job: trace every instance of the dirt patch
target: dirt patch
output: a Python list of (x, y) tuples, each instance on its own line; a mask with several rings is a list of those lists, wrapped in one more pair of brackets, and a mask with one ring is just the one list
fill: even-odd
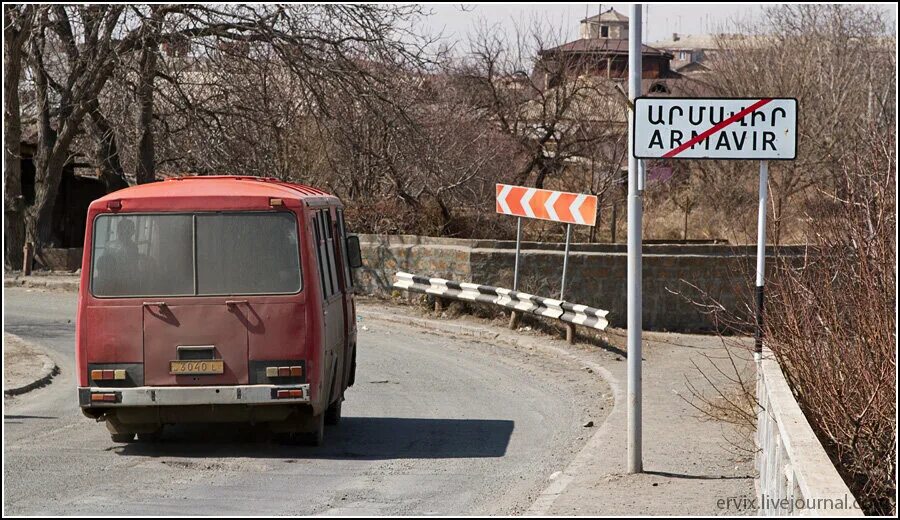
[(32, 344), (13, 334), (4, 332), (3, 340), (4, 346), (3, 350), (4, 358), (3, 366), (4, 376), (4, 395), (8, 397), (21, 394), (38, 387), (47, 384), (58, 371), (56, 364), (45, 354), (39, 346)]

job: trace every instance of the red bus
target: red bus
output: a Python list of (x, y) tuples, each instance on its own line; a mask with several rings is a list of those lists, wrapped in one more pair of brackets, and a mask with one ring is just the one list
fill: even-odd
[(325, 425), (339, 422), (344, 392), (355, 380), (357, 336), (352, 268), (361, 264), (358, 238), (348, 235), (340, 199), (314, 188), (267, 178), (226, 176), (183, 177), (131, 187), (104, 196), (90, 204), (84, 247), (76, 327), (78, 397), (84, 415), (105, 422), (114, 442), (158, 439), (164, 425), (187, 422), (260, 422), (279, 435), (317, 445), (322, 443)]

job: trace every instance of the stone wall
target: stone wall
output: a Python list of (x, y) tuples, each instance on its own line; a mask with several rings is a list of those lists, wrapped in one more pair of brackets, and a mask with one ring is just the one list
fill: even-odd
[[(717, 324), (702, 306), (690, 303), (688, 299), (710, 303), (710, 298), (731, 311), (740, 314), (751, 306), (755, 264), (755, 246), (735, 246), (711, 244), (689, 245), (644, 245), (643, 268), (643, 321), (645, 330), (701, 331), (717, 329)], [(372, 294), (390, 294), (394, 272), (400, 270), (427, 276), (512, 288), (516, 243), (509, 241), (471, 240), (408, 236), (360, 235), (365, 266), (359, 273), (361, 285)], [(623, 328), (626, 318), (626, 246), (622, 244), (572, 244), (570, 251), (568, 278), (565, 300), (608, 310), (611, 325)], [(522, 246), (519, 289), (543, 296), (559, 297), (564, 244), (526, 243)], [(792, 257), (802, 254), (801, 248), (781, 248), (778, 254)], [(769, 250), (768, 266), (774, 262), (774, 251)]]
[(83, 252), (83, 248), (45, 248), (35, 256), (35, 260), (36, 268), (52, 271), (64, 271), (73, 272), (81, 268)]
[[(717, 324), (700, 304), (716, 301), (729, 311), (742, 315), (752, 307), (752, 289), (755, 265), (755, 246), (734, 246), (713, 244), (672, 245), (650, 244), (644, 246), (643, 265), (643, 322), (645, 330), (706, 331), (717, 328)], [(357, 272), (357, 283), (369, 294), (391, 295), (394, 274), (399, 270), (421, 275), (512, 288), (515, 257), (515, 242), (509, 241), (440, 238), (405, 235), (360, 235), (364, 267)], [(626, 318), (626, 246), (622, 244), (571, 244), (565, 300), (611, 311), (608, 319), (613, 327), (624, 327)], [(520, 290), (547, 297), (559, 297), (564, 244), (523, 242), (520, 264)], [(80, 268), (82, 252), (81, 248), (45, 250), (41, 265), (55, 271), (73, 271)], [(804, 253), (801, 247), (779, 249), (780, 259), (796, 258)], [(774, 251), (769, 250), (767, 266), (771, 267), (775, 260)]]
[(366, 235), (359, 235), (364, 267), (356, 271), (356, 283), (367, 293), (381, 295), (391, 295), (394, 275), (398, 270), (461, 281), (472, 281), (472, 276), (470, 260), (475, 241), (404, 235)]

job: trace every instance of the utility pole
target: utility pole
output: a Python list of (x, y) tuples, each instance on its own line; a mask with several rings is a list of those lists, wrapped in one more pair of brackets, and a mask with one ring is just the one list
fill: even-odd
[(650, 5), (648, 4), (646, 8), (646, 17), (644, 17), (644, 23), (642, 37), (642, 42), (649, 41), (649, 30), (648, 21), (649, 17)]
[[(641, 370), (642, 293), (642, 193), (643, 183), (640, 177), (642, 173), (638, 159), (634, 157), (634, 110), (632, 105), (629, 115), (629, 138), (627, 240), (627, 460), (627, 469), (629, 473), (639, 473), (643, 472), (642, 453), (642, 412)], [(642, 63), (642, 4), (632, 4), (629, 28), (629, 98), (633, 105), (634, 99), (641, 95)]]

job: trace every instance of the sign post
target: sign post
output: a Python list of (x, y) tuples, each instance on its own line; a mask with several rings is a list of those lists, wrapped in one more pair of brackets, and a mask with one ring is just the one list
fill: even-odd
[[(593, 226), (596, 222), (597, 198), (591, 195), (556, 191), (501, 184), (496, 184), (496, 212), (518, 217), (513, 289), (518, 291), (519, 264), (522, 218), (524, 217), (559, 222), (567, 224), (560, 294), (560, 299), (564, 299), (572, 224), (576, 224)], [(514, 327), (516, 320), (514, 312), (509, 326)]]
[[(633, 134), (628, 146), (633, 150), (629, 157), (628, 172), (627, 251), (627, 469), (630, 474), (643, 472), (642, 451), (642, 377), (641, 373), (642, 345), (641, 341), (642, 325), (642, 183), (639, 158), (635, 151), (636, 138)], [(631, 7), (631, 19), (629, 25), (629, 99), (636, 102), (641, 93), (642, 65), (642, 5), (634, 3)], [(632, 134), (635, 128), (636, 109), (629, 112)]]
[(567, 268), (570, 245), (571, 229), (571, 224), (566, 224), (566, 236), (564, 256), (561, 283), (560, 296), (559, 300), (564, 300), (566, 281)]
[(755, 353), (758, 358), (762, 351), (764, 289), (765, 263), (766, 219), (767, 204), (768, 161), (762, 159), (760, 163), (759, 186), (758, 223), (757, 261), (756, 266), (756, 291), (755, 298), (756, 310)]
[(520, 257), (521, 230), (522, 228), (522, 219), (520, 216), (517, 220), (516, 249), (515, 256), (514, 273), (513, 290), (518, 290), (519, 261)]

